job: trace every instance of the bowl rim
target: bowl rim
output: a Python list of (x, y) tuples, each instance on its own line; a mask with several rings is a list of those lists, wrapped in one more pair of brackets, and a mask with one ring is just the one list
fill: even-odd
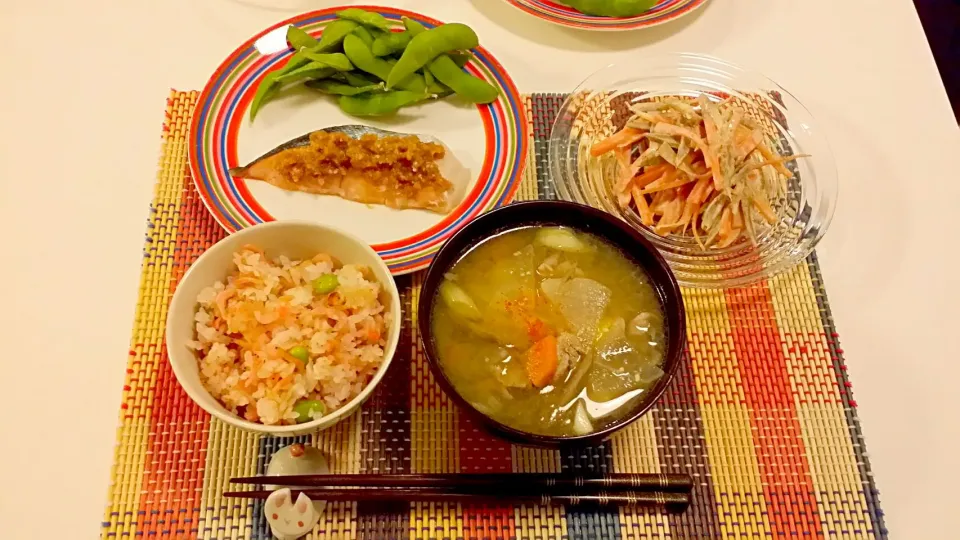
[[(545, 447), (560, 447), (597, 443), (634, 422), (646, 413), (659, 401), (687, 356), (686, 314), (679, 284), (671, 268), (653, 244), (620, 219), (601, 210), (575, 202), (558, 200), (539, 200), (515, 202), (484, 214), (473, 220), (447, 240), (435, 256), (424, 278), (418, 305), (418, 333), (426, 359), (436, 380), (446, 395), (471, 416), (499, 436), (513, 443)], [(519, 213), (501, 226), (494, 229), (512, 230), (527, 223), (551, 224), (550, 220), (526, 219), (522, 216), (536, 209), (554, 207), (618, 229), (649, 255), (659, 271), (666, 279), (662, 280), (655, 277), (646, 264), (634, 261), (646, 270), (660, 298), (668, 333), (666, 353), (664, 357), (664, 375), (647, 395), (644, 402), (633, 411), (599, 430), (583, 435), (559, 436), (530, 433), (509, 426), (491, 418), (478, 410), (457, 391), (440, 364), (434, 350), (431, 325), (434, 294), (443, 276), (469, 245), (459, 245), (461, 238), (472, 239), (472, 232), (499, 218), (501, 214)], [(441, 268), (438, 264), (452, 252), (453, 258)], [(670, 312), (668, 303), (675, 308)], [(598, 235), (616, 245), (614, 241)]]
[[(180, 360), (174, 361), (175, 354), (179, 358), (183, 351), (172, 352), (171, 347), (167, 347), (168, 360), (180, 386), (195, 404), (211, 415), (232, 426), (249, 431), (279, 436), (294, 436), (331, 427), (352, 414), (369, 397), (388, 371), (396, 352), (403, 322), (401, 301), (396, 281), (391, 277), (388, 284), (380, 284), (389, 295), (393, 305), (390, 310), (394, 332), (388, 332), (389, 337), (385, 347), (383, 360), (377, 371), (359, 394), (335, 411), (321, 418), (300, 424), (286, 425), (268, 425), (250, 421), (227, 412), (206, 407), (198, 399), (194, 390), (183, 384), (182, 379), (185, 375)], [(191, 311), (195, 313), (196, 300), (184, 296), (181, 285), (191, 279), (205, 261), (213, 257), (209, 254), (227, 249), (227, 244), (237, 242), (244, 237), (269, 228), (283, 228), (292, 226), (312, 228), (321, 234), (337, 235), (362, 248), (386, 276), (393, 276), (386, 264), (368, 244), (356, 236), (336, 227), (306, 220), (277, 220), (254, 225), (226, 236), (208, 248), (191, 264), (178, 283), (167, 310), (167, 317), (164, 334), (165, 345), (171, 343), (171, 336), (174, 331), (175, 321), (171, 314), (177, 312), (174, 307), (185, 302), (193, 305)], [(193, 362), (198, 362), (197, 354), (191, 354)], [(203, 388), (207, 395), (217, 401), (207, 390)]]

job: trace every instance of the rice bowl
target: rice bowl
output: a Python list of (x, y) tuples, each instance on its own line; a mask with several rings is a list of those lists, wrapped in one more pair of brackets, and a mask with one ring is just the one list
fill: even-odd
[[(363, 242), (334, 229), (306, 222), (270, 222), (232, 234), (202, 255), (184, 276), (171, 302), (167, 323), (168, 354), (176, 376), (191, 398), (206, 411), (239, 428), (283, 435), (302, 434), (329, 427), (358, 408), (381, 379), (396, 349), (400, 323), (399, 294), (385, 263)], [(329, 290), (325, 280), (336, 282)]]

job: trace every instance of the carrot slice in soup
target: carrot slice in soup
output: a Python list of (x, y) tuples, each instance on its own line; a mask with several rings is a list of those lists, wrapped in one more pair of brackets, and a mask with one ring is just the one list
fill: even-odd
[(526, 361), (526, 370), (529, 379), (534, 386), (541, 388), (550, 383), (556, 373), (558, 366), (557, 339), (554, 335), (548, 335), (535, 343), (528, 351)]

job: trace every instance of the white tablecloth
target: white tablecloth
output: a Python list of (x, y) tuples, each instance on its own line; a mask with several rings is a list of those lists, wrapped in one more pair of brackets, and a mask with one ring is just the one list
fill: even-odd
[[(145, 221), (154, 182), (164, 101), (170, 88), (200, 89), (219, 62), (245, 39), (261, 29), (296, 12), (335, 5), (325, 0), (125, 0), (43, 1), (9, 0), (0, 4), (0, 220), (3, 242), (0, 302), (0, 449), (0, 518), (4, 538), (90, 538), (96, 535), (104, 506), (125, 363), (136, 297)], [(960, 135), (915, 12), (910, 0), (713, 0), (701, 12), (665, 26), (630, 33), (602, 34), (563, 29), (534, 19), (497, 0), (381, 0), (386, 4), (472, 25), (525, 93), (569, 91), (599, 66), (660, 52), (706, 52), (763, 72), (786, 87), (810, 108), (835, 148), (842, 190), (835, 220), (819, 251), (831, 304), (836, 317), (887, 522), (894, 537), (953, 538), (960, 480), (955, 455), (960, 436), (957, 264), (954, 209), (960, 197)], [(56, 492), (56, 503), (42, 503), (42, 496)]]

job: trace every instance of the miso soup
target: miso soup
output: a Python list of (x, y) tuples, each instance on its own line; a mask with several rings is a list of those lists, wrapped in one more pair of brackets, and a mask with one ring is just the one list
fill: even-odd
[(630, 413), (664, 375), (665, 327), (658, 296), (643, 269), (614, 246), (593, 235), (566, 227), (525, 227), (508, 231), (481, 242), (454, 264), (439, 287), (431, 319), (436, 352), (442, 369), (459, 394), (484, 414), (501, 423), (524, 432), (556, 436), (584, 435), (601, 429)]

